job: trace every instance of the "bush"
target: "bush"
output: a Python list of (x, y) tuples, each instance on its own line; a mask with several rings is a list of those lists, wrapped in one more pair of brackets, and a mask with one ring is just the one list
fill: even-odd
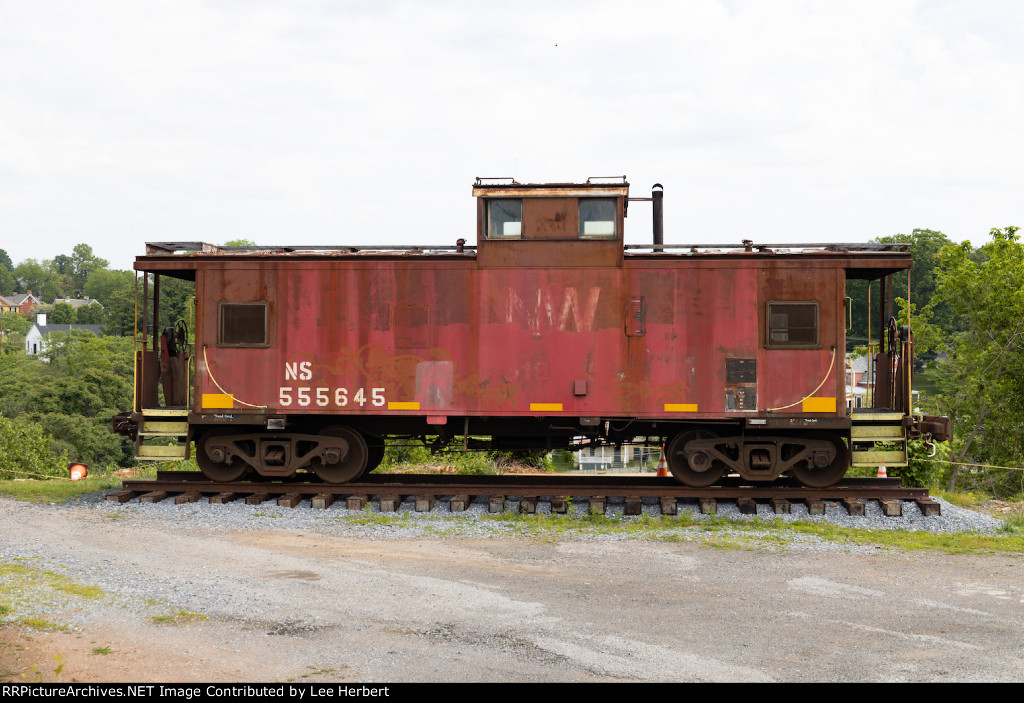
[(42, 427), (36, 423), (20, 420), (13, 420), (0, 416), (0, 479), (56, 477), (67, 476), (67, 451), (57, 453), (53, 451), (51, 438), (45, 434)]
[[(908, 466), (897, 470), (904, 486), (925, 487), (939, 487), (948, 473), (947, 464), (941, 463), (949, 458), (950, 451), (949, 442), (935, 442), (931, 447), (927, 446), (923, 440), (910, 440), (908, 444)], [(931, 457), (928, 456), (934, 447), (935, 455)]]

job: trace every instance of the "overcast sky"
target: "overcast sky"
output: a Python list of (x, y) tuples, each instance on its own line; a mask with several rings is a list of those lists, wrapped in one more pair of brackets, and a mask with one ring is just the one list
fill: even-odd
[[(84, 241), (116, 268), (129, 268), (147, 241), (224, 241), (244, 237), (262, 244), (453, 244), (459, 236), (475, 242), (475, 209), (470, 190), (476, 176), (512, 176), (523, 182), (576, 181), (592, 176), (627, 175), (633, 197), (646, 197), (655, 181), (665, 185), (665, 242), (693, 243), (862, 241), (919, 228), (939, 229), (954, 239), (984, 243), (990, 228), (1024, 224), (1024, 1), (876, 1), (701, 0), (586, 2), (211, 0), (0, 0), (0, 245), (14, 260), (49, 259)], [(626, 223), (627, 242), (650, 242), (650, 205), (635, 202)]]

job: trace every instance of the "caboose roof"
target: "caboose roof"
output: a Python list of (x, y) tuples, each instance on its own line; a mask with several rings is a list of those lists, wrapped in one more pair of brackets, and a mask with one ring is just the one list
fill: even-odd
[[(873, 280), (911, 267), (910, 245), (903, 243), (816, 243), (756, 244), (749, 240), (739, 244), (631, 244), (624, 246), (626, 261), (725, 261), (756, 266), (768, 259), (795, 265), (837, 266), (846, 270), (847, 278)], [(139, 271), (153, 271), (180, 278), (193, 279), (195, 270), (208, 265), (220, 266), (228, 262), (245, 263), (288, 261), (427, 259), (456, 261), (476, 259), (475, 246), (467, 244), (460, 246), (340, 245), (222, 246), (199, 242), (155, 242), (146, 244), (146, 255), (137, 257), (134, 268)]]
[[(472, 191), (474, 197), (494, 198), (547, 197), (628, 197), (629, 184), (623, 177), (592, 178), (583, 183), (520, 183), (511, 178), (486, 178), (478, 177)], [(618, 180), (618, 183), (598, 183), (597, 180), (604, 181)]]

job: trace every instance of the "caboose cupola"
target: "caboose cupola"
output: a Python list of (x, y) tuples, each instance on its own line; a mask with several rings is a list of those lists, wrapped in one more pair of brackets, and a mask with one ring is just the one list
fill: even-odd
[(510, 178), (478, 178), (472, 192), (478, 201), (477, 236), (480, 266), (558, 266), (573, 265), (622, 266), (623, 223), (626, 213), (629, 184), (621, 177), (614, 183), (598, 183), (593, 178), (584, 183), (522, 184)]

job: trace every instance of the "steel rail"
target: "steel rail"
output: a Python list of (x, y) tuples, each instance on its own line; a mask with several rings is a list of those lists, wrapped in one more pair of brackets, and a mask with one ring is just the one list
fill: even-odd
[(849, 478), (830, 488), (808, 488), (792, 482), (775, 483), (765, 486), (745, 484), (737, 480), (723, 481), (721, 485), (704, 488), (695, 488), (679, 485), (673, 478), (617, 476), (573, 477), (569, 480), (561, 476), (463, 476), (408, 474), (387, 474), (371, 476), (368, 480), (343, 484), (327, 484), (318, 480), (252, 481), (221, 483), (210, 481), (197, 472), (159, 472), (156, 479), (125, 480), (121, 491), (110, 493), (106, 499), (124, 502), (147, 495), (168, 497), (172, 494), (189, 495), (196, 499), (202, 496), (232, 495), (237, 498), (260, 495), (265, 500), (286, 496), (292, 497), (292, 507), (303, 499), (324, 496), (354, 498), (365, 502), (375, 497), (414, 496), (434, 498), (441, 496), (494, 496), (530, 498), (563, 498), (570, 497), (600, 499), (617, 498), (634, 499), (653, 498), (673, 500), (694, 498), (698, 501), (839, 501), (847, 505), (867, 500), (890, 501), (913, 501), (931, 514), (938, 514), (939, 504), (930, 499), (927, 488), (902, 487), (898, 478), (876, 479)]

